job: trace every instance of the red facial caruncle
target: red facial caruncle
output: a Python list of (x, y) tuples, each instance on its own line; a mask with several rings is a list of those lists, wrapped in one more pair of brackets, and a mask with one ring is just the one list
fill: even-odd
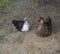
[(42, 16), (41, 18), (40, 16), (37, 20), (37, 23), (41, 22), (41, 20), (43, 20)]

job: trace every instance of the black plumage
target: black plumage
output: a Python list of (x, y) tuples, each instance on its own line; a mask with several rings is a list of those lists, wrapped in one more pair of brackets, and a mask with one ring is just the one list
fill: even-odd
[(12, 22), (18, 31), (21, 31), (22, 27), (23, 29), (23, 24), (26, 22), (22, 21), (13, 20)]

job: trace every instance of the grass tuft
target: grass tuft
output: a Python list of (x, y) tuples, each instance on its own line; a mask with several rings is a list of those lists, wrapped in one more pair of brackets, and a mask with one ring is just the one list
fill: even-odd
[(0, 0), (0, 14), (2, 11), (3, 13), (5, 9), (9, 7), (6, 7), (10, 5), (8, 4), (11, 4), (16, 1), (18, 0)]
[(3, 40), (4, 38), (4, 36), (0, 35), (0, 40)]

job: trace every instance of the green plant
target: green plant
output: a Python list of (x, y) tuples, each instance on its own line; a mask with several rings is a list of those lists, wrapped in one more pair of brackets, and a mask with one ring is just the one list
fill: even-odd
[(9, 7), (6, 7), (10, 5), (8, 4), (11, 4), (16, 1), (18, 0), (0, 0), (0, 13), (3, 12), (4, 12), (4, 10), (5, 10)]
[(0, 35), (0, 40), (3, 40), (4, 38), (4, 36)]

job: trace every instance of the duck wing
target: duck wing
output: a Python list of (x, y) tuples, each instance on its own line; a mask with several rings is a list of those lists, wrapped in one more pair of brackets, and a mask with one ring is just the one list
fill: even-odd
[(21, 31), (21, 29), (22, 29), (25, 22), (23, 21), (19, 21), (18, 26), (18, 30)]
[(23, 27), (24, 21), (20, 21), (14, 20), (12, 22), (14, 26), (15, 26), (18, 31), (21, 31), (22, 27)]

